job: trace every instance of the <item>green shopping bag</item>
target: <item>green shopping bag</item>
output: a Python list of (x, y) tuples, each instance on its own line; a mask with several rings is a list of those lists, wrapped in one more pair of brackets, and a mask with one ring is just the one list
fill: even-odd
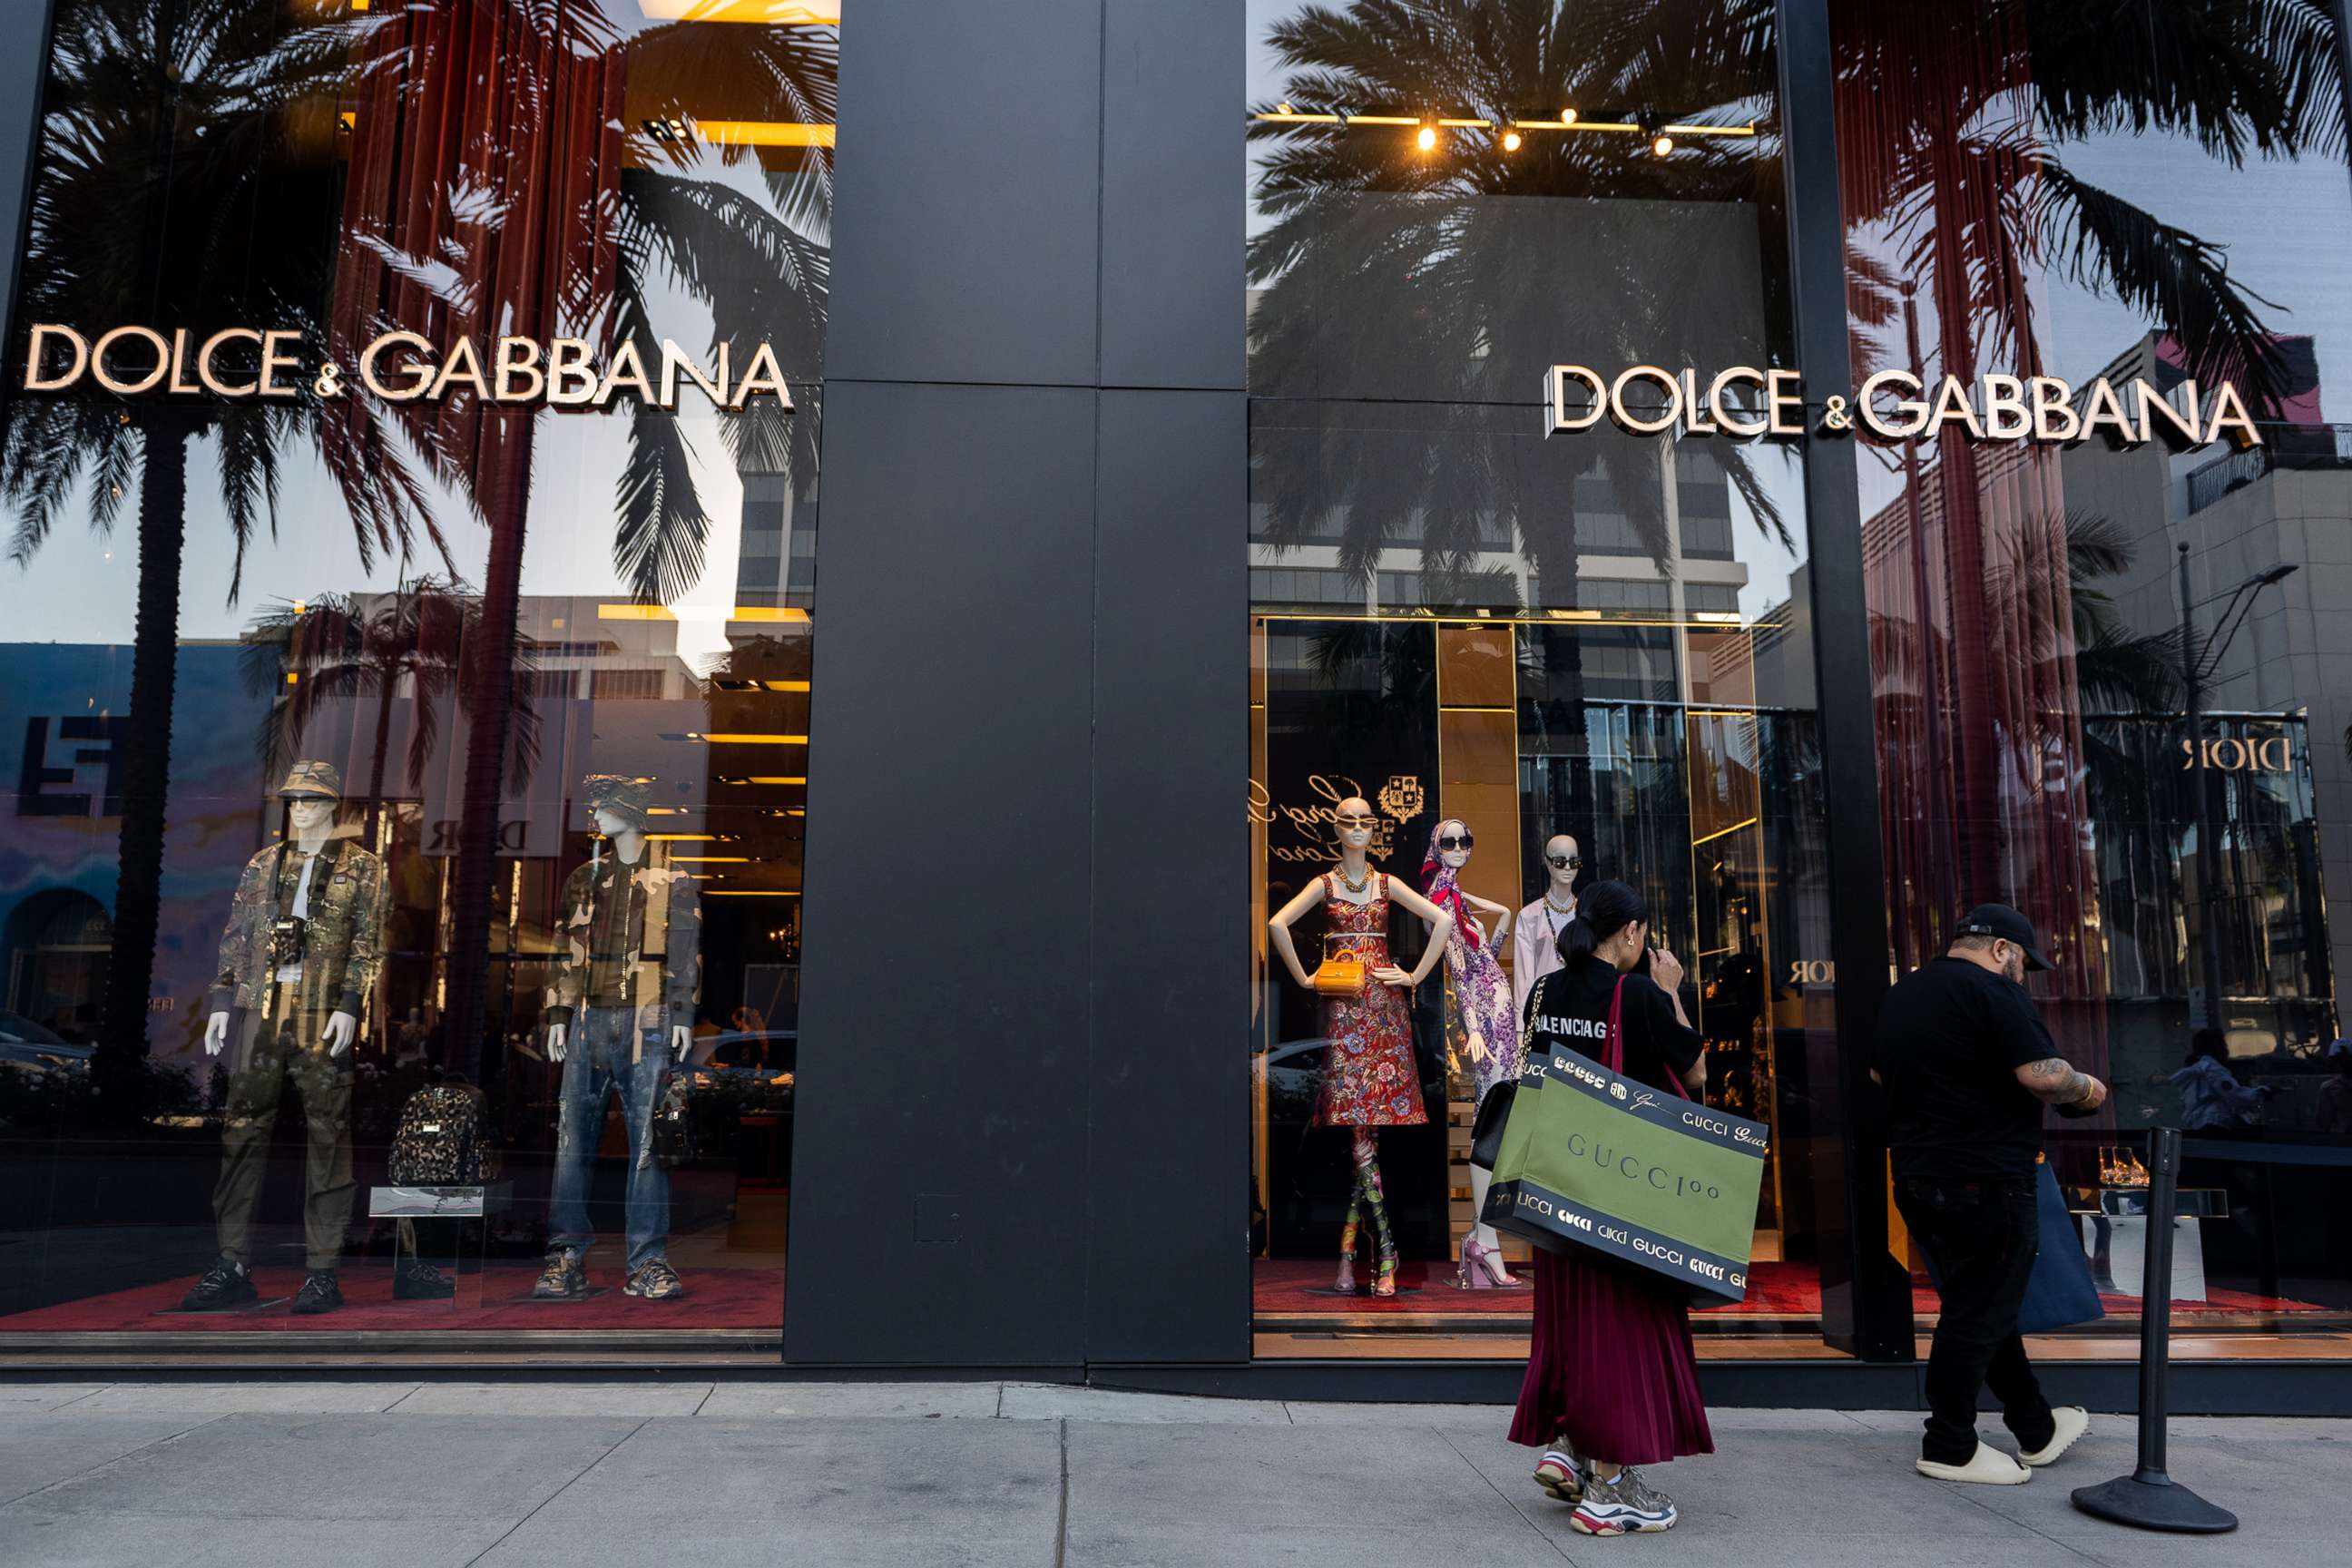
[(1611, 1005), (1605, 1065), (1570, 1051), (1532, 1058), (1515, 1089), (1482, 1218), (1554, 1251), (1579, 1246), (1650, 1270), (1685, 1287), (1698, 1304), (1738, 1302), (1744, 1297), (1769, 1130), (1766, 1124), (1710, 1108), (1675, 1087), (1677, 1099), (1622, 1076), (1622, 981)]

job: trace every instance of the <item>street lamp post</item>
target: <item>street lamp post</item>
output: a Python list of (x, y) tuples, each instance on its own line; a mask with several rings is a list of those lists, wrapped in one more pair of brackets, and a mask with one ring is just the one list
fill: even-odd
[(2189, 544), (2178, 545), (2178, 572), (2181, 613), (2180, 658), (2190, 768), (2194, 771), (2199, 866), (2198, 925), (2206, 1026), (2222, 1027), (2222, 982), (2218, 925), (2220, 859), (2216, 835), (2210, 758), (2203, 744), (2203, 691), (2243, 623), (2260, 589), (2284, 581), (2297, 570), (2295, 563), (2282, 564), (2248, 578), (2232, 590), (2201, 647), (2198, 639), (2189, 582)]

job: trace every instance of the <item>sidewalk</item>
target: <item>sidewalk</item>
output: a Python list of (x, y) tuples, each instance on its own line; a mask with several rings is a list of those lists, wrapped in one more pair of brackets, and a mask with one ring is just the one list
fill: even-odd
[(2244, 1520), (2236, 1535), (2206, 1541), (2122, 1531), (2074, 1512), (2067, 1491), (2132, 1468), (2130, 1423), (2107, 1415), (2069, 1458), (2021, 1489), (1969, 1489), (1927, 1482), (1910, 1472), (1919, 1419), (1910, 1413), (1717, 1412), (1717, 1454), (1654, 1471), (1685, 1511), (1671, 1533), (1604, 1542), (1580, 1536), (1528, 1479), (1531, 1457), (1504, 1441), (1500, 1408), (1309, 1405), (1181, 1398), (1013, 1384), (132, 1384), (0, 1383), (0, 1561), (12, 1568), (68, 1563), (239, 1568), (642, 1563), (656, 1568), (736, 1564), (1305, 1565), (1643, 1563), (1966, 1568), (2032, 1562), (2303, 1567), (2339, 1557), (2352, 1479), (2352, 1422), (2184, 1419), (2173, 1423), (2172, 1472)]

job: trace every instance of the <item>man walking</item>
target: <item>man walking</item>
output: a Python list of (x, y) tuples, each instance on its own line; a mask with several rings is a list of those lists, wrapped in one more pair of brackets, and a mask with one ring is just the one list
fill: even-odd
[[(1895, 1200), (1903, 1219), (1938, 1268), (1942, 1302), (1925, 1384), (1930, 1409), (1917, 1469), (1936, 1479), (1986, 1484), (2019, 1484), (2061, 1456), (2088, 1427), (2081, 1408), (2053, 1410), (2042, 1394), (2016, 1324), (2040, 1243), (2036, 1183), (2045, 1105), (2087, 1113), (2105, 1102), (2106, 1087), (2063, 1059), (2024, 985), (2026, 973), (2049, 969), (2029, 921), (2009, 906), (1985, 904), (1965, 917), (1948, 952), (1893, 986), (1882, 1009), (1872, 1072), (1888, 1093)], [(1990, 1385), (2021, 1448), (2022, 1461), (1977, 1440), (1976, 1410), (1979, 1385)]]

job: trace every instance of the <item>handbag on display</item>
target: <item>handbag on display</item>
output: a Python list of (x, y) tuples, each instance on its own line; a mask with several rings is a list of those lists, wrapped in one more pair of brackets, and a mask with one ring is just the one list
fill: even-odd
[(388, 1163), (389, 1181), (397, 1185), (438, 1186), (479, 1185), (485, 1179), (479, 1102), (474, 1092), (460, 1087), (439, 1085), (418, 1089), (404, 1106), (394, 1135)]
[(1310, 979), (1313, 988), (1319, 996), (1353, 997), (1361, 995), (1369, 981), (1369, 967), (1358, 951), (1344, 950), (1335, 957), (1330, 951), (1334, 941), (1345, 942), (1361, 941), (1360, 933), (1328, 932), (1324, 935), (1324, 957)]
[(1554, 1251), (1580, 1247), (1657, 1274), (1687, 1289), (1695, 1305), (1715, 1305), (1744, 1300), (1769, 1133), (1767, 1124), (1708, 1107), (1675, 1083), (1672, 1097), (1622, 1075), (1622, 978), (1609, 1007), (1607, 1047), (1601, 1062), (1560, 1049), (1530, 1058), (1508, 1104), (1482, 1220)]
[(692, 1098), (688, 1073), (675, 1071), (668, 1076), (656, 1101), (650, 1119), (649, 1135), (653, 1162), (666, 1167), (675, 1167), (693, 1163), (697, 1152), (692, 1117)]

